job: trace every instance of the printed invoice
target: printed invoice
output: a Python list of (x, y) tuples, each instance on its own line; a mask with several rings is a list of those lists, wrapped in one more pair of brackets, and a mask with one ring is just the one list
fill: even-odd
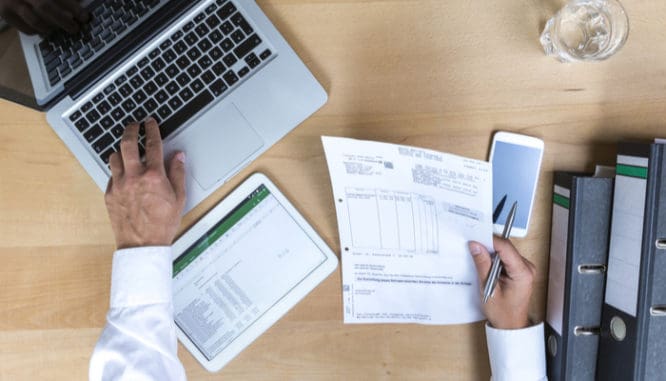
[(343, 138), (322, 137), (331, 178), (337, 213), (342, 256), (344, 323), (393, 323), (458, 324), (482, 320), (477, 276), (467, 245), (470, 240), (478, 241), (492, 249), (492, 171), (489, 163), (444, 153), (405, 146)]

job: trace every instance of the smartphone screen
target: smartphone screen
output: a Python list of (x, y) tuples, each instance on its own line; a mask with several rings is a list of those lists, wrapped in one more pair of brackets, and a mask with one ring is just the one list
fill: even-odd
[(521, 229), (525, 235), (527, 229), (540, 168), (542, 153), (542, 149), (540, 148), (516, 144), (504, 141), (496, 140), (494, 147), (492, 159), (493, 173), (493, 218), (497, 230), (498, 225), (503, 227), (513, 203), (517, 201), (518, 205), (512, 232), (519, 234)]

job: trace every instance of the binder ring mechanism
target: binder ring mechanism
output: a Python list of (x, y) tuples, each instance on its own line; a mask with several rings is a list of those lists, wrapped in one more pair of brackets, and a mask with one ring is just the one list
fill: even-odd
[(602, 274), (606, 272), (606, 265), (600, 264), (583, 264), (578, 266), (578, 272), (581, 274)]
[(660, 305), (656, 306), (652, 306), (650, 309), (650, 313), (652, 316), (659, 317), (666, 317), (666, 305)]
[(658, 250), (666, 250), (666, 239), (658, 239), (657, 241), (656, 239), (655, 245)]
[(591, 327), (575, 326), (574, 329), (574, 335), (577, 336), (593, 336), (600, 335), (600, 327)]

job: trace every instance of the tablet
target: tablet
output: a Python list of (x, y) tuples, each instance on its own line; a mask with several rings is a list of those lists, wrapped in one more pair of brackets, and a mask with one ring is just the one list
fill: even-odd
[(267, 177), (261, 174), (254, 174), (215, 207), (174, 243), (173, 278), (174, 313), (178, 338), (207, 371), (217, 372), (285, 314), (336, 269), (338, 261), (336, 256), (314, 230)]

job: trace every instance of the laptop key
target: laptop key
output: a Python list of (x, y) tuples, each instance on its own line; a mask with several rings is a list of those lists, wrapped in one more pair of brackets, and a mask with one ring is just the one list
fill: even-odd
[(201, 55), (201, 53), (196, 47), (192, 47), (187, 53), (187, 56), (193, 61), (197, 60)]
[(155, 98), (157, 101), (157, 102), (161, 104), (165, 103), (168, 99), (168, 95), (167, 94), (164, 90), (160, 90), (155, 96)]
[(85, 113), (92, 109), (93, 105), (91, 101), (87, 102), (81, 107), (81, 111)]
[(166, 40), (159, 45), (160, 49), (164, 50), (170, 47), (172, 44), (171, 40), (168, 39)]
[(232, 54), (227, 54), (229, 55), (225, 56), (223, 60), (227, 67), (231, 67), (232, 66), (238, 61), (236, 57)]
[(124, 97), (128, 97), (133, 91), (132, 87), (131, 87), (127, 84), (123, 84), (119, 89), (120, 94)]
[[(164, 105), (157, 110), (158, 114), (161, 119), (162, 120), (166, 120), (172, 113), (168, 106)], [(160, 130), (162, 129), (160, 125)], [(164, 136), (161, 137), (164, 139)]]
[(256, 47), (262, 43), (261, 39), (258, 35), (254, 34), (251, 36), (237, 47), (234, 50), (234, 52), (238, 58), (242, 58), (252, 51)]
[(125, 114), (121, 107), (116, 107), (111, 113), (111, 117), (116, 121), (120, 121)]
[(213, 30), (208, 36), (209, 39), (215, 44), (222, 40), (223, 36), (218, 30)]
[(160, 73), (155, 79), (155, 83), (156, 82), (158, 86), (162, 86), (168, 82), (168, 78), (164, 73)]
[(244, 67), (238, 71), (238, 76), (242, 78), (246, 76), (249, 72), (250, 71), (248, 67), (246, 66)]
[(179, 74), (180, 70), (179, 69), (175, 64), (171, 64), (170, 66), (166, 68), (165, 73), (166, 71), (167, 76), (172, 78)]
[(195, 32), (189, 32), (184, 38), (185, 43), (189, 44), (191, 46), (197, 43), (199, 39), (199, 38)]
[(198, 62), (199, 66), (204, 70), (211, 66), (213, 62), (212, 61), (208, 56), (203, 56)]
[(220, 76), (224, 73), (226, 69), (225, 65), (221, 62), (217, 62), (212, 68), (213, 72), (218, 76)]
[(149, 99), (144, 103), (144, 107), (149, 114), (153, 113), (158, 107), (158, 105), (157, 103), (153, 98)]
[(212, 46), (211, 42), (206, 38), (203, 38), (199, 43), (198, 45), (197, 45), (200, 50), (205, 53), (206, 52), (213, 47)]
[(79, 120), (74, 124), (78, 131), (79, 130), (80, 132), (84, 132), (90, 125), (86, 119), (84, 118), (83, 118)]
[(121, 138), (124, 132), (124, 127), (120, 125), (116, 125), (111, 129), (111, 132), (115, 138)]
[(155, 72), (158, 72), (161, 71), (165, 66), (166, 68), (166, 64), (162, 58), (159, 57), (153, 61), (151, 65)]
[(97, 108), (97, 109), (100, 113), (102, 115), (106, 114), (111, 108), (110, 104), (106, 101), (105, 100), (101, 102), (100, 102)]
[(205, 24), (201, 24), (195, 28), (195, 31), (200, 38), (202, 38), (207, 35), (210, 31), (210, 30)]
[(253, 33), (253, 29), (243, 16), (239, 13), (237, 13), (232, 16), (231, 20), (233, 24), (242, 29), (244, 33), (248, 35), (252, 33)]
[(194, 93), (199, 93), (204, 87), (203, 83), (199, 79), (195, 79), (191, 84), (190, 87)]
[(195, 16), (194, 20), (196, 23), (200, 23), (202, 21), (206, 18), (206, 14), (203, 12), (201, 12)]
[(115, 91), (116, 87), (114, 84), (111, 84), (107, 86), (103, 91), (105, 95), (109, 95), (110, 94), (114, 91)]
[(226, 22), (225, 22), (220, 26), (219, 30), (226, 36), (233, 32), (234, 28), (232, 24), (228, 21)]
[(209, 70), (205, 72), (204, 73), (201, 78), (206, 83), (204, 84), (208, 85), (213, 82), (216, 78), (216, 76)]
[(181, 107), (183, 103), (177, 95), (176, 95), (171, 99), (170, 99), (168, 103), (171, 108), (171, 109), (176, 110)]
[(135, 121), (140, 122), (144, 121), (147, 117), (148, 115), (144, 108), (142, 107), (140, 107), (134, 111), (133, 116), (135, 120)]
[(237, 44), (242, 42), (245, 38), (245, 34), (240, 30), (237, 30), (231, 34), (231, 37), (234, 42), (237, 43)]
[(99, 154), (105, 151), (115, 140), (111, 134), (110, 133), (106, 133), (93, 144), (93, 149)]
[(201, 70), (196, 64), (192, 64), (187, 70), (187, 71), (190, 76), (190, 77), (194, 78), (198, 77), (201, 72)]
[(149, 80), (155, 75), (155, 71), (150, 67), (146, 67), (141, 71), (141, 75), (145, 81)]
[(211, 84), (210, 89), (215, 96), (219, 96), (223, 94), (228, 88), (224, 81), (220, 79), (217, 79), (216, 81)]
[(189, 60), (186, 56), (181, 56), (176, 62), (179, 68), (183, 70), (189, 66), (191, 62)]
[(138, 104), (142, 104), (147, 98), (147, 97), (143, 90), (139, 89), (138, 91), (134, 93), (132, 97), (134, 101)]
[(89, 142), (93, 142), (96, 139), (103, 134), (103, 132), (102, 128), (96, 125), (89, 129), (85, 131), (84, 135), (83, 135), (85, 139)]
[(103, 128), (108, 130), (109, 129), (114, 125), (114, 121), (108, 116), (105, 116), (100, 122), (100, 124)]
[(99, 103), (102, 99), (103, 101), (104, 97), (103, 93), (100, 93), (96, 95), (92, 99), (94, 103)]
[(260, 54), (260, 58), (263, 60), (265, 60), (270, 57), (272, 53), (271, 52), (269, 49), (266, 49)]
[(127, 77), (125, 75), (121, 75), (121, 76), (117, 78), (114, 82), (116, 86), (119, 86), (127, 80)]
[[(168, 49), (168, 50), (164, 52), (163, 57), (167, 64), (173, 61), (177, 56), (172, 49)], [(182, 49), (183, 47), (183, 52), (186, 48), (186, 47), (183, 43)]]
[(166, 138), (175, 131), (197, 113), (213, 101), (215, 97), (207, 90), (205, 90), (195, 97), (176, 113), (167, 119), (165, 117), (160, 124), (160, 130), (162, 139)]
[(217, 16), (213, 15), (211, 15), (206, 19), (206, 23), (209, 28), (213, 29), (217, 27), (221, 22)]
[(100, 117), (99, 113), (95, 110), (94, 109), (92, 110), (86, 114), (87, 119), (92, 123), (94, 123), (100, 119)]
[(186, 32), (190, 31), (191, 29), (195, 27), (195, 23), (191, 21), (187, 23), (186, 23), (184, 27), (183, 26), (183, 31)]
[(181, 87), (185, 87), (190, 81), (190, 77), (185, 73), (181, 73), (176, 79), (178, 83)]
[(149, 95), (151, 95), (155, 93), (156, 90), (157, 92), (157, 87), (155, 83), (153, 81), (149, 81), (144, 85), (143, 90)]
[(115, 152), (113, 148), (108, 148), (105, 152), (100, 155), (101, 160), (106, 164), (109, 164), (109, 160), (111, 155)]
[(220, 47), (227, 53), (233, 49), (234, 45), (231, 39), (227, 38), (220, 43)]
[(211, 50), (208, 53), (213, 60), (216, 61), (222, 58), (223, 54), (222, 50), (217, 47), (216, 47)]
[(139, 89), (144, 82), (140, 75), (136, 75), (130, 79), (130, 82), (134, 88), (135, 89)]
[(71, 122), (74, 122), (80, 118), (81, 118), (82, 114), (80, 111), (76, 111), (70, 115), (69, 118)]
[(181, 38), (182, 38), (183, 34), (183, 32), (181, 31), (176, 31), (171, 37), (171, 41), (175, 42)]
[(159, 56), (160, 52), (160, 49), (158, 48), (156, 48), (149, 53), (149, 57), (150, 59), (154, 59)]
[(129, 99), (122, 103), (122, 105), (123, 109), (128, 113), (132, 112), (136, 107), (136, 103), (133, 100)]
[(234, 4), (230, 2), (229, 2), (223, 6), (217, 13), (218, 17), (223, 20), (227, 18), (233, 14), (237, 10)]
[(229, 71), (223, 75), (224, 80), (225, 80), (229, 87), (231, 87), (236, 83), (240, 80), (239, 79), (236, 74), (233, 71)]
[(185, 102), (188, 102), (194, 95), (190, 89), (188, 88), (184, 88), (179, 94), (180, 98)]
[(166, 90), (168, 94), (174, 94), (178, 92), (179, 88), (179, 87), (175, 81), (171, 81), (166, 87)]

